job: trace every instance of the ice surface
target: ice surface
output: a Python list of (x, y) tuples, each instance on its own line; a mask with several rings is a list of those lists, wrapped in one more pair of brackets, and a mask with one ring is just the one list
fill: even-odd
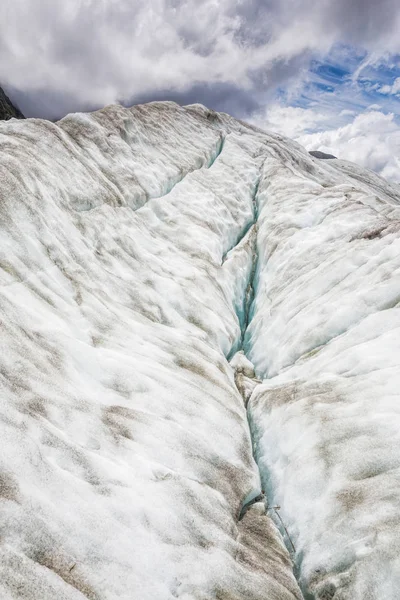
[(111, 107), (93, 114), (69, 116), (55, 124), (34, 119), (0, 124), (1, 216), (0, 270), (1, 345), (0, 466), (0, 599), (114, 599), (136, 600), (201, 599), (292, 600), (301, 597), (287, 552), (262, 503), (253, 504), (239, 522), (243, 504), (261, 492), (259, 473), (253, 458), (245, 408), (227, 359), (241, 346), (247, 290), (254, 255), (254, 196), (262, 162), (259, 136), (247, 135), (245, 127), (209, 115), (202, 107), (181, 108), (171, 103), (155, 103), (130, 109)]
[(302, 594), (292, 573), (291, 552), (305, 597), (323, 600), (396, 600), (400, 595), (399, 523), (400, 497), (400, 365), (400, 209), (398, 188), (343, 160), (319, 161), (293, 142), (196, 105), (183, 108), (167, 101), (125, 109), (115, 106), (90, 114), (70, 115), (56, 124), (33, 119), (0, 123), (0, 180), (1, 184), (0, 289), (1, 328), (0, 377), (0, 599), (93, 600), (301, 600)]
[(263, 383), (256, 387), (249, 402), (249, 416), (256, 456), (270, 505), (279, 505), (281, 517), (295, 548), (295, 559), (300, 581), (307, 598), (346, 600), (377, 599), (393, 600), (400, 597), (400, 548), (399, 544), (400, 476), (400, 418), (399, 405), (400, 365), (400, 211), (398, 190), (376, 176), (343, 161), (334, 161), (324, 166), (304, 162), (293, 147), (293, 157), (285, 162), (273, 156), (266, 160), (259, 192), (257, 291), (245, 342), (247, 353)]

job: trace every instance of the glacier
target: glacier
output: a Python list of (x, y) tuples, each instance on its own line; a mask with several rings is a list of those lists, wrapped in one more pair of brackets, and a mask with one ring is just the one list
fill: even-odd
[(4, 599), (129, 600), (328, 600), (397, 599), (400, 593), (399, 529), (400, 487), (399, 413), (400, 347), (400, 188), (344, 160), (318, 160), (295, 142), (198, 105), (181, 107), (171, 102), (155, 102), (130, 108), (111, 106), (93, 113), (69, 115), (57, 123), (36, 119), (0, 123), (1, 183), (0, 303), (1, 309), (0, 597)]

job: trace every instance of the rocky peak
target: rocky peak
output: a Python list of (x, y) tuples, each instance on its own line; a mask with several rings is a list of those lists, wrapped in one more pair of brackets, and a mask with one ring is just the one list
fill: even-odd
[(7, 120), (13, 118), (23, 119), (24, 117), (20, 110), (13, 105), (11, 101), (8, 97), (0, 86), (0, 120)]

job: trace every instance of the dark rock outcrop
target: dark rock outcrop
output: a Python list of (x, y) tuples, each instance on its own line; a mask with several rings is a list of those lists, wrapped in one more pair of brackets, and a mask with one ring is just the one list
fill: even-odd
[(314, 157), (320, 159), (336, 159), (337, 157), (331, 154), (328, 154), (321, 151), (315, 150), (317, 151), (310, 151), (309, 154)]
[(13, 118), (23, 119), (24, 116), (19, 109), (14, 106), (8, 97), (4, 92), (2, 88), (0, 88), (0, 120), (7, 120)]

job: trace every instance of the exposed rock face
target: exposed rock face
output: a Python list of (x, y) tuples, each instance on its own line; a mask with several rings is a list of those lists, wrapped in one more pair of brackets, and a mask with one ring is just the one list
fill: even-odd
[(19, 109), (14, 106), (8, 97), (4, 92), (2, 88), (0, 88), (0, 120), (8, 120), (12, 118), (23, 119), (24, 116)]
[(0, 327), (0, 598), (6, 600), (121, 600), (301, 600), (302, 596), (322, 600), (397, 600), (400, 596), (399, 538), (400, 484), (399, 392), (400, 376), (400, 215), (399, 188), (345, 161), (317, 161), (296, 143), (196, 105), (183, 108), (168, 102), (124, 108), (115, 105), (91, 114), (73, 114), (56, 123), (38, 120), (1, 122), (0, 151)]
[(310, 151), (309, 154), (316, 158), (321, 159), (336, 159), (337, 157), (331, 154), (325, 153), (321, 151), (315, 150), (317, 151)]

